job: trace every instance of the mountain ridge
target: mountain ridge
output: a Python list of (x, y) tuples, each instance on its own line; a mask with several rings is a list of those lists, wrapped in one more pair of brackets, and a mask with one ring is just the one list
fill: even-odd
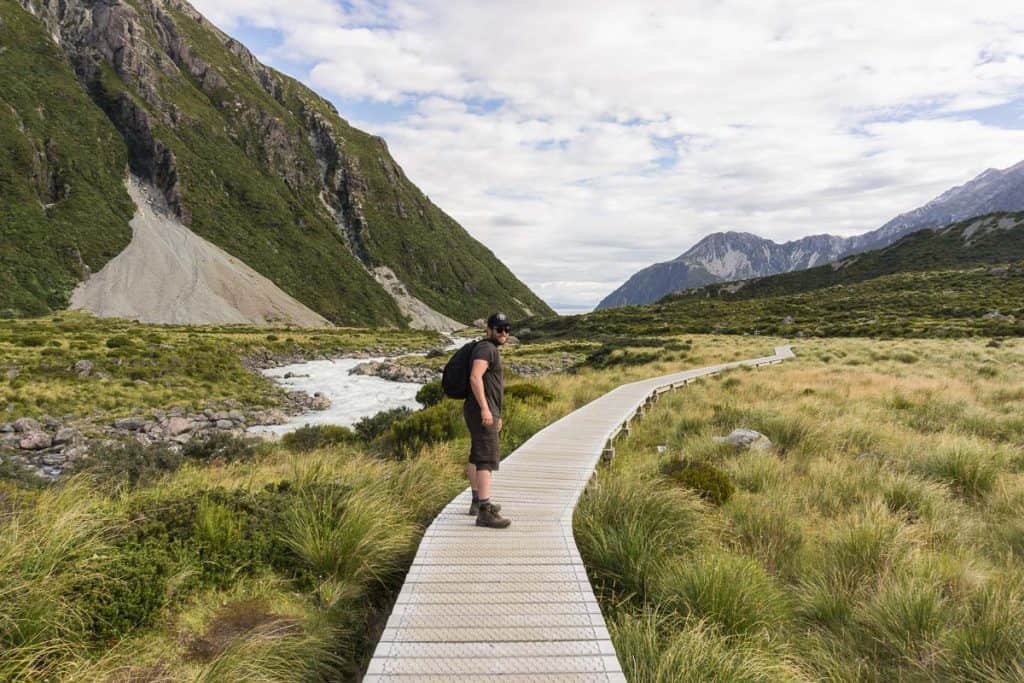
[[(0, 308), (10, 315), (35, 315), (66, 306), (72, 287), (126, 248), (133, 209), (123, 186), (126, 169), (159, 190), (171, 211), (189, 230), (244, 262), (297, 300), (336, 324), (408, 326), (416, 317), (407, 304), (413, 298), (435, 314), (418, 318), (470, 321), (493, 309), (552, 312), (548, 306), (522, 283), (498, 259), (412, 184), (380, 138), (351, 127), (330, 103), (300, 83), (260, 63), (246, 47), (212, 25), (184, 0), (124, 0), (115, 3), (78, 0), (21, 0), (3, 5), (0, 21), (20, 32), (0, 31), (0, 44), (10, 56), (34, 51), (46, 59), (22, 59), (22, 64), (36, 64), (36, 92), (22, 93), (19, 71), (0, 67), (0, 111), (0, 139), (20, 147), (18, 155), (0, 158), (0, 178), (17, 187), (20, 201), (0, 199), (0, 207), (24, 214), (0, 223), (0, 261), (7, 272)], [(69, 193), (52, 203), (33, 174), (50, 147), (57, 174), (72, 179)], [(89, 144), (71, 131), (85, 118), (103, 131), (108, 158), (85, 173)], [(400, 303), (373, 273), (387, 267), (409, 298)], [(54, 217), (68, 206), (77, 207), (77, 216), (62, 223), (50, 245), (38, 241), (39, 233), (54, 233)], [(60, 110), (64, 94), (75, 101), (55, 132), (51, 113)], [(103, 185), (104, 201), (80, 199), (96, 183)], [(92, 209), (102, 204), (114, 207), (101, 217)], [(31, 209), (33, 195), (41, 197), (42, 210)], [(19, 133), (18, 122), (29, 121), (28, 134)], [(83, 236), (82, 223), (93, 227)]]
[(966, 183), (949, 189), (920, 207), (898, 215), (879, 228), (852, 237), (818, 234), (780, 243), (748, 233), (729, 231), (710, 233), (676, 259), (651, 265), (639, 271), (599, 303), (597, 309), (653, 302), (675, 291), (702, 287), (719, 282), (741, 280), (814, 267), (846, 256), (887, 246), (914, 231), (945, 226), (958, 221), (995, 212), (1024, 210), (1024, 161), (1005, 169), (988, 169)]

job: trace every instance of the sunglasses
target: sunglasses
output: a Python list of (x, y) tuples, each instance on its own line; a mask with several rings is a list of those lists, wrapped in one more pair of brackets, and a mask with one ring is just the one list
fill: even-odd
[(494, 328), (497, 333), (506, 333), (506, 334), (510, 333), (511, 327), (508, 325), (500, 325)]

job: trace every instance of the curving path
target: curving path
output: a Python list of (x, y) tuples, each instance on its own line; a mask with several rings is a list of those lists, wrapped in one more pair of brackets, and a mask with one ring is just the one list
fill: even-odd
[(626, 681), (572, 535), (573, 510), (602, 456), (614, 455), (610, 442), (661, 393), (683, 386), (690, 381), (734, 367), (774, 364), (794, 356), (789, 346), (776, 348), (772, 356), (706, 367), (622, 385), (543, 429), (503, 460), (491, 492), (514, 523), (506, 530), (481, 529), (467, 513), (471, 495), (468, 489), (448, 504), (427, 530), (363, 680), (368, 681), (451, 681), (491, 679), (506, 681)]

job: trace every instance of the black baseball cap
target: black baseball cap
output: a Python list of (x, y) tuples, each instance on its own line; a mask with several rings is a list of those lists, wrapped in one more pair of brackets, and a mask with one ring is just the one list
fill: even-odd
[(487, 320), (487, 327), (493, 329), (497, 328), (499, 326), (509, 326), (510, 324), (507, 316), (501, 312), (495, 312)]

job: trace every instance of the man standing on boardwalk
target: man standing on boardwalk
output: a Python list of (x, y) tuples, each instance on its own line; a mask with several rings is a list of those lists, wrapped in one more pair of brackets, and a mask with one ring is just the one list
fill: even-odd
[(493, 473), (499, 469), (499, 433), (502, 427), (501, 410), (503, 395), (503, 377), (499, 348), (509, 340), (510, 326), (507, 316), (499, 312), (491, 315), (487, 321), (487, 337), (474, 347), (471, 358), (469, 385), (470, 390), (464, 404), (463, 413), (471, 438), (471, 448), (469, 462), (466, 469), (473, 495), (469, 513), (477, 515), (476, 526), (506, 529), (512, 520), (499, 516), (500, 506), (490, 501), (490, 487)]

